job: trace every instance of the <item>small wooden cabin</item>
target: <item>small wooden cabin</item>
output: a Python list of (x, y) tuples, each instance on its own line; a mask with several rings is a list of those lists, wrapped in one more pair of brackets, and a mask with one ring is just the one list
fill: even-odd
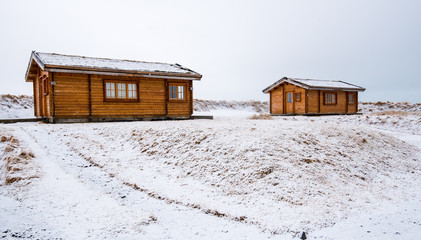
[(284, 77), (263, 90), (263, 93), (270, 94), (270, 113), (274, 115), (291, 114), (311, 115), (332, 114), (355, 114), (358, 110), (358, 92), (362, 92), (366, 89), (355, 85), (341, 81), (307, 79), (291, 78)]
[(200, 80), (202, 76), (196, 72), (177, 64), (172, 64), (100, 58), (66, 55), (50, 53), (43, 53), (32, 51), (26, 74), (26, 82), (33, 82), (34, 106), (34, 113), (36, 117), (44, 118), (52, 122), (75, 122), (98, 121), (129, 120), (156, 119), (189, 119), (193, 112), (193, 80)]

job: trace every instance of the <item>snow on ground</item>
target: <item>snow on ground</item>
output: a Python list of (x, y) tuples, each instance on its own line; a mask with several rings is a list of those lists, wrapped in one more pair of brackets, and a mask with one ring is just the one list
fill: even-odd
[[(5, 237), (48, 239), (54, 238), (73, 239), (84, 239), (93, 236), (97, 238), (104, 238), (117, 234), (126, 238), (141, 232), (142, 226), (154, 221), (154, 216), (140, 209), (130, 208), (101, 192), (89, 188), (73, 175), (69, 175), (64, 169), (58, 165), (57, 159), (53, 159), (30, 137), (18, 128), (11, 131), (2, 132), (3, 145), (6, 156), (1, 157), (8, 163), (0, 169), (5, 177), (0, 179), (1, 185), (2, 218), (0, 220), (0, 236)], [(28, 152), (28, 148), (32, 149)]]
[(260, 113), (248, 103), (237, 105), (226, 102), (223, 108), (196, 109), (215, 114), (214, 120), (71, 124), (55, 124), (25, 123), (0, 125), (0, 236), (5, 238), (76, 239), (101, 239), (105, 238), (146, 239), (298, 239), (302, 231), (306, 231), (309, 239), (418, 239), (421, 229), (421, 192), (418, 186), (421, 182), (420, 160), (421, 150), (420, 118), (418, 109), (404, 104), (392, 111), (387, 109), (369, 111), (362, 106), (365, 115), (309, 117), (274, 117), (270, 120), (250, 119), (251, 115)]
[(312, 233), (312, 239), (322, 239), (326, 240), (345, 239), (380, 239), (384, 240), (405, 239), (418, 239), (421, 231), (421, 202), (419, 196), (418, 197), (398, 204), (386, 203), (381, 203), (381, 210), (375, 212), (371, 211), (340, 221), (332, 227), (323, 228)]
[(251, 111), (255, 113), (267, 113), (269, 110), (269, 102), (264, 102), (252, 100), (244, 101), (237, 101), (215, 100), (208, 100), (194, 99), (194, 109), (195, 113), (208, 112), (214, 110), (228, 110), (247, 111)]

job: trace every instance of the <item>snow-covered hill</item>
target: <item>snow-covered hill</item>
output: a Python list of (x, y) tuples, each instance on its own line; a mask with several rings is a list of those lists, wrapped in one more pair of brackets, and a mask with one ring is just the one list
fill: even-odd
[(18, 96), (14, 95), (10, 95), (8, 94), (6, 95), (0, 95), (0, 119), (27, 118), (33, 118), (34, 116), (33, 102), (33, 98), (29, 96), (23, 95)]
[(14, 236), (25, 238), (101, 239), (106, 238), (149, 239), (295, 239), (305, 230), (309, 239), (418, 239), (421, 229), (421, 192), (418, 186), (421, 182), (421, 154), (420, 117), (416, 104), (385, 103), (394, 109), (377, 104), (359, 104), (365, 114), (352, 116), (292, 117), (273, 117), (265, 120), (248, 118), (243, 112), (253, 114), (264, 113), (264, 103), (207, 101), (196, 101), (196, 111), (227, 113), (212, 120), (71, 124), (55, 124), (25, 123), (0, 125), (0, 236), (7, 238)]

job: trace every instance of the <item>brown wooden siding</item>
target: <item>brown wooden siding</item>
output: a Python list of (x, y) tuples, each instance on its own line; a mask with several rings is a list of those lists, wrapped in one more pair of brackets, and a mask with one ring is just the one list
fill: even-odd
[(271, 113), (274, 114), (282, 114), (283, 112), (283, 86), (276, 88), (270, 92), (271, 109)]
[[(331, 91), (320, 91), (321, 96), (320, 97), (320, 113), (328, 114), (335, 113), (341, 114), (342, 113), (347, 113), (347, 100), (346, 96), (347, 96), (346, 92), (337, 91), (339, 92)], [(336, 93), (336, 104), (324, 104), (324, 94), (327, 93)]]
[[(54, 80), (56, 83), (54, 87), (54, 109), (52, 105), (53, 101), (52, 97), (48, 100), (49, 116), (54, 112), (56, 117), (62, 117), (67, 118), (76, 117), (127, 117), (134, 116), (138, 117), (169, 116), (190, 116), (192, 113), (192, 81), (170, 80), (153, 78), (123, 77), (95, 75), (60, 73), (54, 73)], [(139, 101), (105, 101), (104, 80), (127, 81), (133, 81), (138, 83), (138, 87)], [(185, 90), (186, 100), (168, 100), (167, 82), (174, 83), (181, 83), (186, 86)], [(35, 83), (35, 88), (41, 88), (41, 84)], [(52, 89), (49, 95), (52, 96)]]
[[(329, 91), (307, 90), (291, 84), (286, 83), (275, 89), (270, 92), (271, 108), (272, 114), (306, 114), (335, 114), (356, 113), (358, 110), (358, 92)], [(324, 104), (324, 93), (328, 92), (336, 94), (336, 104)], [(294, 103), (287, 105), (286, 101), (288, 92), (292, 92), (294, 96)], [(348, 94), (355, 94), (354, 103), (348, 103)], [(295, 97), (297, 93), (301, 93), (301, 102), (297, 102)]]
[[(287, 100), (287, 93), (293, 93), (293, 104), (289, 103), (291, 107), (288, 107), (288, 106), (285, 100), (285, 102), (284, 106), (286, 106), (285, 109), (284, 113), (289, 114), (304, 114), (305, 112), (306, 105), (305, 100), (305, 89), (302, 88), (291, 84), (286, 83), (286, 84), (282, 85), (284, 86), (284, 94), (283, 99)], [(297, 93), (301, 94), (301, 101), (298, 102), (296, 98), (296, 94), (299, 94)]]
[(81, 117), (85, 117), (89, 116), (89, 95), (88, 76), (80, 74), (74, 74), (54, 73), (54, 79), (56, 83), (54, 88), (55, 104), (55, 112), (56, 116), (66, 116)]
[(37, 76), (34, 81), (34, 98), (35, 116), (37, 117), (41, 117), (41, 108), (40, 91), (40, 81)]
[(315, 90), (308, 90), (308, 98), (307, 96), (308, 102), (308, 111), (307, 113), (311, 114), (315, 114), (319, 113), (319, 104), (320, 100), (319, 99), (319, 91)]
[(349, 103), (348, 101), (348, 107), (347, 112), (350, 113), (356, 113), (358, 110), (358, 92), (349, 92), (348, 95), (354, 95), (354, 103)]
[(170, 116), (180, 116), (178, 115), (185, 116), (190, 115), (192, 111), (191, 107), (192, 95), (191, 89), (192, 87), (191, 82), (193, 81), (178, 81), (170, 80), (169, 79), (168, 84), (174, 83), (175, 84), (185, 84), (186, 88), (185, 89), (186, 93), (185, 94), (186, 99), (184, 100), (168, 100), (168, 104), (167, 108), (169, 117)]
[[(91, 76), (92, 114), (94, 116), (138, 116), (143, 115), (147, 116), (160, 115), (165, 115), (165, 80), (161, 79), (153, 79), (125, 77), (115, 77), (94, 75)], [(123, 102), (104, 101), (104, 87), (103, 80), (134, 81), (139, 83), (139, 102)]]
[[(39, 69), (38, 68), (34, 82), (33, 84), (34, 88), (34, 115), (37, 117), (45, 117), (50, 116), (52, 107), (51, 96), (51, 88), (49, 87), (50, 83), (50, 81), (48, 77), (48, 73), (44, 72), (43, 72)], [(42, 77), (43, 74), (46, 74), (46, 76)]]

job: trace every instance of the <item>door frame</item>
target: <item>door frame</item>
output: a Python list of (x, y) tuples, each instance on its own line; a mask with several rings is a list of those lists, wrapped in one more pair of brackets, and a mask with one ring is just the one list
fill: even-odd
[[(295, 90), (291, 91), (286, 91), (285, 94), (284, 98), (285, 100), (285, 112), (283, 113), (288, 114), (295, 114), (295, 98), (294, 100), (295, 94)], [(291, 100), (292, 98), (292, 102), (290, 103), (288, 101), (288, 94), (291, 93), (292, 95)], [(293, 104), (292, 105), (292, 113), (288, 111), (288, 104)]]

